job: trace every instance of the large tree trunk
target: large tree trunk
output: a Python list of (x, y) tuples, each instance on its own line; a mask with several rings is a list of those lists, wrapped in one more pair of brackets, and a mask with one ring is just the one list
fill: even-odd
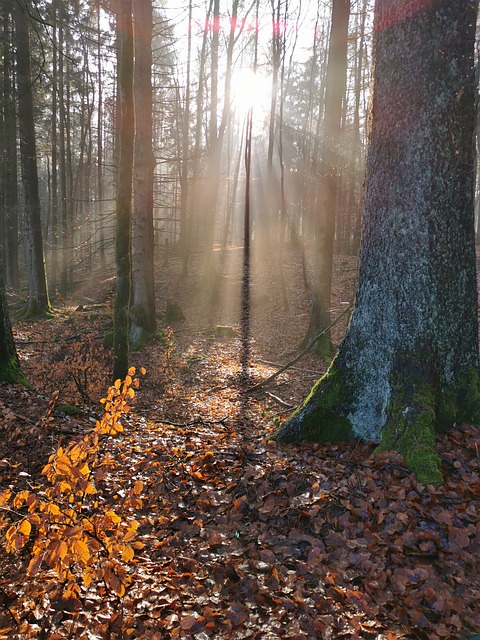
[(119, 159), (117, 179), (116, 212), (116, 284), (114, 310), (114, 346), (113, 379), (123, 378), (127, 375), (129, 352), (128, 347), (131, 262), (130, 251), (131, 229), (132, 187), (134, 136), (133, 64), (132, 4), (132, 0), (119, 0), (117, 17), (119, 46), (118, 53), (118, 62), (119, 144)]
[(20, 150), (26, 214), (26, 232), (25, 236), (29, 291), (29, 298), (26, 314), (30, 316), (43, 314), (50, 311), (50, 307), (47, 289), (42, 236), (40, 203), (38, 187), (38, 178), (31, 69), (28, 20), (26, 6), (21, 2), (15, 2), (15, 19), (17, 54), (17, 70), (20, 146)]
[(156, 331), (154, 268), (153, 184), (155, 161), (152, 145), (152, 82), (151, 78), (152, 56), (152, 0), (134, 0), (135, 36), (135, 67), (134, 76), (135, 122), (134, 193), (133, 238), (132, 248), (133, 306), (130, 312), (131, 325), (130, 334), (132, 345), (141, 343)]
[(476, 270), (474, 236), (474, 52), (477, 0), (441, 0), (431, 3), (377, 0), (375, 12), (374, 77), (359, 280), (355, 309), (346, 335), (328, 373), (315, 385), (309, 397), (277, 434), (278, 440), (286, 442), (304, 439), (332, 441), (358, 438), (380, 442), (380, 449), (393, 449), (401, 452), (422, 482), (441, 482), (439, 459), (435, 449), (434, 430), (447, 428), (456, 422), (475, 419), (480, 409)]

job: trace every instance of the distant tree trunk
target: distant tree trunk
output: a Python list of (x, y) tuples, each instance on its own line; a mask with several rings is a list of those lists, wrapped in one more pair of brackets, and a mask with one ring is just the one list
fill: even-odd
[(68, 287), (69, 249), (68, 198), (67, 175), (67, 159), (66, 126), (65, 85), (64, 60), (64, 27), (62, 23), (65, 19), (65, 13), (60, 12), (61, 22), (58, 31), (59, 64), (58, 75), (59, 128), (59, 153), (61, 196), (61, 227), (62, 249), (61, 254), (59, 287), (62, 295), (66, 296)]
[(187, 47), (187, 64), (186, 75), (185, 98), (185, 105), (182, 114), (181, 158), (180, 167), (180, 187), (181, 191), (180, 198), (180, 247), (183, 253), (186, 250), (188, 234), (188, 198), (189, 190), (188, 179), (190, 148), (190, 135), (189, 131), (190, 121), (190, 109), (191, 59), (192, 37), (191, 28), (193, 7), (192, 0), (189, 0), (189, 7), (188, 20), (189, 27)]
[(130, 334), (132, 344), (143, 341), (156, 330), (154, 267), (153, 185), (155, 162), (152, 143), (152, 82), (151, 78), (152, 60), (152, 0), (134, 0), (135, 40), (134, 85), (135, 115), (134, 184), (133, 248), (132, 259), (133, 294), (133, 305), (130, 312), (131, 327)]
[[(332, 18), (328, 60), (326, 74), (326, 82), (323, 151), (320, 169), (321, 175), (317, 177), (319, 187), (318, 210), (316, 214), (314, 270), (310, 320), (305, 340), (306, 344), (330, 324), (330, 315), (333, 263), (333, 255), (339, 163), (338, 146), (340, 142), (340, 125), (342, 101), (345, 89), (346, 78), (348, 25), (350, 12), (350, 0), (333, 0)], [(328, 330), (317, 343), (316, 348), (319, 353), (331, 354), (332, 350), (330, 333)]]
[(284, 311), (288, 312), (289, 306), (283, 266), (288, 208), (285, 187), (285, 164), (283, 148), (284, 136), (284, 103), (285, 81), (285, 60), (286, 48), (285, 33), (280, 40), (280, 94), (278, 120), (278, 156), (280, 171), (279, 197), (280, 199), (280, 214), (278, 240), (278, 276)]
[(40, 202), (39, 198), (37, 162), (33, 102), (28, 19), (25, 4), (19, 0), (15, 5), (16, 46), (17, 50), (17, 73), (19, 117), (20, 148), (25, 205), (26, 232), (25, 236), (29, 291), (29, 298), (26, 310), (27, 316), (41, 315), (49, 312), (50, 306), (47, 287), (43, 248)]
[(128, 371), (129, 350), (128, 346), (129, 332), (129, 314), (131, 275), (131, 260), (130, 253), (131, 231), (132, 187), (134, 140), (133, 55), (132, 8), (132, 0), (119, 0), (117, 16), (118, 24), (118, 62), (117, 73), (118, 77), (119, 129), (119, 151), (116, 205), (116, 281), (114, 311), (114, 346), (113, 379), (124, 378)]
[(355, 99), (353, 126), (353, 131), (354, 137), (351, 152), (350, 183), (347, 206), (348, 210), (350, 230), (349, 237), (349, 253), (357, 256), (360, 243), (361, 219), (361, 200), (359, 196), (360, 188), (360, 180), (362, 164), (360, 129), (360, 112), (362, 89), (362, 83), (364, 78), (365, 38), (365, 25), (367, 10), (367, 4), (368, 0), (363, 0), (363, 7), (360, 16), (360, 27), (359, 44), (357, 54), (354, 91)]
[(194, 218), (199, 212), (198, 202), (200, 190), (199, 186), (200, 174), (200, 160), (202, 133), (203, 103), (205, 88), (205, 75), (207, 44), (207, 25), (210, 19), (213, 6), (213, 0), (209, 0), (209, 5), (206, 17), (205, 28), (202, 41), (202, 46), (200, 54), (198, 78), (198, 86), (196, 100), (196, 112), (195, 135), (192, 169), (192, 190), (191, 205), (193, 210), (190, 221), (187, 238), (187, 242), (184, 248), (183, 257), (182, 275), (185, 277), (188, 271), (188, 262), (194, 239)]
[(217, 277), (213, 251), (215, 238), (216, 211), (219, 185), (220, 147), (218, 135), (218, 80), (220, 19), (219, 12), (220, 0), (213, 0), (213, 18), (211, 52), (210, 112), (207, 169), (205, 189), (205, 204), (203, 212), (205, 228), (206, 252), (205, 256), (204, 279), (206, 285), (213, 293), (216, 289)]
[(97, 127), (97, 228), (99, 235), (98, 248), (100, 256), (100, 265), (103, 270), (106, 268), (105, 243), (105, 236), (103, 214), (104, 210), (103, 157), (103, 99), (102, 74), (101, 43), (100, 38), (101, 34), (100, 25), (100, 20), (101, 0), (97, 1), (97, 36), (98, 40), (97, 51), (98, 81)]
[(18, 251), (18, 200), (17, 177), (16, 104), (13, 95), (13, 63), (12, 48), (8, 45), (13, 40), (9, 26), (13, 9), (8, 9), (8, 3), (4, 3), (3, 10), (3, 29), (5, 44), (3, 48), (3, 92), (4, 156), (3, 169), (4, 191), (4, 222), (6, 253), (5, 257), (6, 281), (9, 285), (15, 288), (19, 288)]
[(307, 400), (278, 432), (277, 439), (286, 442), (302, 440), (334, 441), (356, 439), (380, 442), (380, 450), (399, 450), (422, 483), (441, 483), (440, 462), (435, 446), (435, 430), (445, 429), (461, 421), (480, 418), (477, 294), (474, 224), (474, 166), (473, 139), (475, 122), (474, 49), (478, 0), (442, 0), (420, 5), (399, 0), (376, 0), (374, 30), (374, 76), (359, 279), (355, 308), (347, 333), (327, 374), (316, 384)]
[(227, 44), (227, 51), (225, 65), (225, 76), (223, 106), (220, 125), (217, 125), (218, 113), (217, 103), (218, 97), (218, 89), (219, 33), (220, 25), (219, 0), (214, 0), (214, 33), (212, 39), (212, 54), (211, 109), (209, 147), (206, 186), (207, 190), (206, 205), (206, 227), (207, 251), (205, 269), (205, 280), (212, 293), (216, 293), (216, 287), (218, 276), (214, 261), (215, 228), (216, 224), (220, 182), (220, 171), (225, 133), (230, 117), (230, 105), (233, 55), (236, 39), (237, 15), (239, 0), (233, 0), (232, 5), (230, 29)]
[[(51, 161), (52, 165), (51, 190), (51, 207), (52, 211), (51, 228), (51, 257), (50, 286), (55, 290), (58, 285), (58, 267), (59, 263), (58, 258), (59, 222), (58, 191), (58, 132), (57, 115), (58, 111), (57, 107), (58, 103), (58, 69), (57, 36), (57, 27), (54, 25), (52, 39), (53, 49), (52, 72), (52, 114), (51, 121), (52, 125), (51, 142)], [(54, 5), (54, 20), (56, 20), (56, 8)]]

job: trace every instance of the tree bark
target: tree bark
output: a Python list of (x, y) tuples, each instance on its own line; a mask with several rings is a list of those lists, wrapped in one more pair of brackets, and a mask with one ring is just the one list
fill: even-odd
[(16, 105), (13, 95), (13, 81), (14, 69), (12, 52), (13, 47), (8, 46), (12, 43), (10, 23), (12, 10), (6, 3), (3, 4), (3, 31), (5, 43), (3, 53), (3, 88), (4, 160), (3, 176), (4, 184), (4, 219), (6, 254), (5, 256), (6, 280), (12, 287), (19, 289), (18, 249), (18, 200), (17, 177), (17, 152), (16, 129)]
[[(334, 0), (333, 4), (329, 51), (326, 73), (326, 83), (322, 162), (320, 167), (321, 175), (318, 180), (319, 193), (315, 226), (315, 254), (310, 321), (304, 341), (306, 344), (330, 324), (330, 313), (333, 266), (333, 258), (339, 161), (338, 147), (340, 143), (342, 100), (345, 90), (346, 81), (348, 25), (350, 13), (350, 0)], [(330, 332), (326, 332), (317, 343), (316, 351), (328, 355), (332, 353)]]
[(478, 0), (438, 0), (433, 3), (376, 0), (374, 30), (374, 78), (367, 164), (364, 221), (356, 304), (349, 327), (329, 372), (315, 385), (309, 397), (279, 431), (276, 439), (286, 442), (304, 439), (330, 441), (357, 439), (380, 442), (379, 448), (399, 450), (422, 483), (441, 483), (440, 463), (435, 447), (435, 430), (448, 428), (457, 422), (480, 417), (477, 297), (474, 232), (474, 44)]
[(50, 285), (54, 291), (57, 287), (58, 271), (59, 264), (58, 255), (59, 226), (58, 187), (58, 127), (57, 123), (58, 103), (58, 64), (57, 41), (57, 27), (55, 23), (57, 16), (57, 10), (55, 5), (53, 6), (54, 16), (54, 23), (52, 39), (53, 48), (52, 57), (52, 96), (51, 135), (51, 210), (52, 214), (51, 225), (51, 244)]
[(40, 202), (39, 198), (37, 160), (34, 117), (30, 51), (28, 18), (25, 4), (19, 1), (15, 3), (15, 17), (17, 56), (17, 71), (20, 147), (23, 188), (24, 186), (26, 232), (25, 236), (29, 291), (29, 298), (26, 311), (27, 316), (41, 315), (49, 312), (50, 306), (47, 287), (43, 248)]
[(116, 282), (114, 310), (114, 345), (113, 380), (126, 377), (128, 370), (129, 347), (128, 349), (131, 270), (131, 258), (130, 253), (131, 233), (132, 186), (134, 139), (133, 61), (132, 4), (132, 0), (119, 0), (117, 17), (118, 23), (118, 43), (119, 47), (118, 60), (119, 148), (119, 159), (117, 179), (116, 212)]
[(134, 191), (133, 241), (132, 249), (133, 305), (130, 312), (131, 325), (130, 334), (132, 344), (143, 343), (156, 329), (154, 267), (153, 185), (155, 162), (152, 143), (152, 83), (151, 79), (152, 57), (152, 0), (134, 0), (135, 40), (134, 90), (135, 110)]
[(6, 295), (3, 268), (0, 266), (0, 382), (8, 382), (13, 383), (26, 384), (26, 380), (22, 372), (14, 342), (10, 321)]

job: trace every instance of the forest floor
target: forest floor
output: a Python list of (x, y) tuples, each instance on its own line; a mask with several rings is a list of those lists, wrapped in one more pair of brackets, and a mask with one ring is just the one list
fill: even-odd
[[(187, 279), (182, 279), (180, 259), (174, 254), (157, 267), (158, 308), (164, 311), (167, 299), (180, 305), (186, 319), (159, 323), (159, 338), (132, 355), (132, 366), (145, 368), (131, 413), (122, 417), (123, 433), (102, 438), (95, 464), (109, 473), (95, 479), (96, 495), (82, 496), (80, 528), (49, 524), (68, 540), (82, 535), (81, 524), (102, 514), (118, 514), (128, 528), (135, 521), (131, 554), (122, 547), (123, 586), (119, 587), (104, 571), (104, 580), (85, 579), (86, 570), (110, 562), (105, 554), (72, 556), (69, 571), (78, 587), (67, 590), (55, 572), (51, 549), (33, 571), (31, 557), (35, 527), (20, 530), (32, 539), (17, 553), (0, 553), (0, 638), (24, 639), (215, 638), (408, 639), (431, 640), (465, 638), (480, 632), (480, 440), (478, 428), (464, 424), (437, 438), (445, 481), (441, 488), (420, 485), (396, 453), (373, 457), (374, 444), (347, 444), (278, 446), (268, 438), (328, 366), (319, 356), (310, 353), (270, 383), (247, 395), (244, 388), (262, 381), (295, 356), (308, 323), (308, 297), (304, 284), (301, 258), (293, 248), (286, 252), (283, 265), (289, 309), (284, 308), (276, 255), (254, 256), (251, 277), (251, 343), (246, 383), (240, 335), (241, 252), (233, 249), (215, 256), (222, 277), (219, 294), (213, 302), (201, 284), (202, 256), (193, 258)], [(96, 272), (95, 279), (79, 284), (70, 300), (57, 299), (57, 315), (44, 321), (14, 323), (15, 336), (24, 371), (34, 388), (0, 385), (0, 490), (24, 491), (44, 497), (48, 481), (41, 472), (52, 454), (90, 435), (102, 413), (98, 400), (108, 392), (111, 351), (101, 345), (111, 327), (112, 277)], [(353, 296), (356, 259), (340, 255), (335, 261), (332, 317), (342, 314)], [(18, 527), (36, 511), (35, 503), (28, 512), (20, 501), (0, 512), (2, 543), (8, 526)], [(340, 342), (347, 323), (346, 313), (333, 329), (333, 341)], [(65, 489), (61, 496), (67, 506), (76, 502)]]

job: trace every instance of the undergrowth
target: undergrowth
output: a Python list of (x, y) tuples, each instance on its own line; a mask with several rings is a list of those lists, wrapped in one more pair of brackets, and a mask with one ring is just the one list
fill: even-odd
[[(0, 493), (0, 543), (8, 553), (17, 555), (24, 564), (26, 578), (33, 578), (43, 571), (48, 579), (42, 597), (50, 602), (59, 601), (64, 611), (78, 612), (86, 595), (94, 590), (120, 601), (133, 581), (127, 568), (137, 549), (143, 548), (143, 544), (136, 540), (138, 523), (130, 513), (142, 506), (143, 482), (132, 478), (131, 487), (121, 495), (115, 495), (115, 509), (111, 508), (105, 481), (115, 466), (115, 461), (105, 450), (106, 439), (123, 433), (122, 417), (129, 413), (139, 382), (132, 367), (124, 381), (117, 380), (102, 400), (104, 411), (101, 420), (96, 421), (95, 428), (81, 439), (57, 448), (42, 470), (43, 483), (17, 492), (13, 485)], [(12, 611), (8, 610), (20, 637), (29, 637), (32, 630), (28, 621), (19, 622)]]

